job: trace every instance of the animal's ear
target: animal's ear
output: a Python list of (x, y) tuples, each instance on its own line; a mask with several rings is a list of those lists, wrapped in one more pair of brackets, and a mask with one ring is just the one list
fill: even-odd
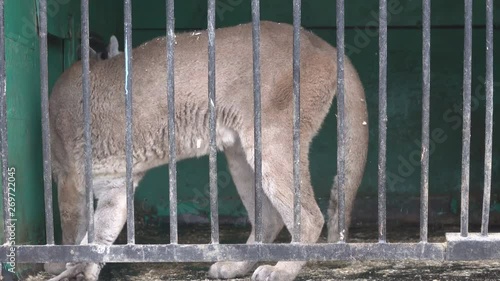
[(117, 39), (113, 34), (110, 39), (110, 41), (108, 47), (108, 57), (110, 58), (115, 56), (119, 54), (120, 53), (119, 48), (119, 44)]
[(89, 47), (89, 59), (92, 60), (92, 59), (97, 60), (99, 59), (99, 55), (96, 51)]
[[(98, 60), (99, 58), (99, 54), (93, 49), (89, 46), (89, 59), (92, 60)], [(76, 52), (78, 60), (82, 60), (81, 49), (81, 45), (78, 45), (76, 49)]]

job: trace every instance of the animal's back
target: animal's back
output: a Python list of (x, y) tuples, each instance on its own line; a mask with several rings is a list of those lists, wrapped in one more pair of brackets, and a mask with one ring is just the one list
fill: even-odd
[[(133, 50), (133, 119), (134, 161), (138, 163), (137, 169), (145, 170), (168, 162), (166, 37), (159, 37), (142, 44)], [(177, 34), (175, 46), (175, 98), (177, 145), (179, 159), (203, 155), (208, 152), (208, 76), (207, 31)], [(216, 35), (216, 94), (218, 134), (222, 140), (225, 134), (253, 133), (253, 82), (252, 27), (250, 23), (233, 27), (218, 29)], [(90, 67), (92, 124), (92, 140), (95, 174), (124, 171), (125, 135), (125, 82), (124, 53), (103, 61), (92, 61)], [(293, 92), (292, 65), (293, 30), (291, 25), (268, 22), (261, 22), (261, 74), (262, 126), (292, 126)], [(335, 49), (309, 31), (301, 30), (301, 81), (303, 85), (314, 86), (314, 90), (301, 87), (302, 123), (305, 129), (303, 133), (315, 135), (331, 104), (335, 78)], [(81, 162), (84, 145), (81, 76), (82, 64), (78, 62), (62, 75), (55, 86), (51, 99), (53, 137), (64, 143), (67, 158), (58, 156), (54, 158)], [(141, 166), (141, 161), (150, 163)]]

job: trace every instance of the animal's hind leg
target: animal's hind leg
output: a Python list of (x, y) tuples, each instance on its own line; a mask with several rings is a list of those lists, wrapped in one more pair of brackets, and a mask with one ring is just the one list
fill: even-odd
[[(76, 173), (71, 173), (66, 175), (57, 177), (58, 195), (58, 204), (60, 212), (62, 235), (62, 245), (73, 245), (78, 244), (85, 234), (86, 230), (87, 215), (85, 206), (86, 201), (82, 178)], [(45, 271), (52, 274), (58, 274), (66, 270), (65, 263), (48, 263), (44, 265)]]
[(339, 220), (338, 195), (338, 176), (335, 176), (333, 186), (331, 191), (328, 212), (329, 222), (328, 229), (328, 243), (333, 243), (339, 241), (342, 234), (346, 240), (349, 236), (349, 229), (351, 222), (352, 211), (354, 206), (357, 189), (353, 188), (348, 188), (352, 186), (349, 182), (350, 179), (346, 176), (344, 192), (345, 198), (345, 229), (341, 232), (339, 232), (338, 225)]
[[(277, 139), (275, 139), (272, 146), (268, 147), (263, 153), (263, 177), (264, 181), (263, 185), (264, 191), (274, 206), (280, 214), (289, 232), (293, 234), (294, 222), (293, 204), (294, 200), (293, 179), (293, 171), (292, 164), (293, 157), (291, 145), (281, 142)], [(323, 216), (316, 202), (310, 181), (308, 162), (308, 145), (301, 144), (301, 164), (300, 168), (301, 176), (301, 243), (316, 243), (319, 237), (324, 223)], [(280, 261), (275, 266), (265, 265), (258, 267), (251, 278), (258, 281), (271, 280), (294, 280), (305, 263), (304, 261)]]
[[(237, 188), (237, 190), (249, 216), (249, 219), (252, 225), (252, 231), (246, 243), (253, 243), (255, 240), (255, 227), (254, 223), (255, 211), (255, 200), (254, 179), (253, 162), (250, 166), (247, 155), (244, 150), (239, 139), (237, 139), (236, 143), (229, 147), (225, 148), (225, 154), (227, 159), (230, 172)], [(279, 214), (270, 202), (266, 196), (263, 196), (262, 206), (263, 206), (262, 214), (263, 218), (263, 242), (272, 242), (283, 227), (283, 222)], [(232, 278), (245, 275), (256, 263), (252, 261), (245, 261), (241, 262), (218, 262), (212, 265), (209, 271), (210, 278)], [(253, 153), (253, 148), (246, 149), (247, 153)]]

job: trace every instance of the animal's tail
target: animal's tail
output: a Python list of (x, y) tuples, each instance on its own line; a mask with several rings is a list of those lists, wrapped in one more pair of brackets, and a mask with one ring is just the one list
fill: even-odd
[[(357, 191), (363, 177), (367, 157), (369, 133), (368, 130), (368, 116), (364, 90), (356, 70), (354, 68), (347, 56), (345, 59), (344, 73), (345, 89), (344, 95), (345, 113), (345, 179), (344, 185), (345, 197), (345, 207), (346, 221), (345, 228), (339, 233), (347, 238), (354, 201)], [(328, 229), (328, 242), (335, 242), (339, 240), (338, 217), (338, 176), (335, 176), (330, 198), (327, 223)]]

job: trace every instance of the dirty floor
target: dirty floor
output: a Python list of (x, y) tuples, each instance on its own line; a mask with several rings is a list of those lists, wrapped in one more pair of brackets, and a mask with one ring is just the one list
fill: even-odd
[[(476, 262), (415, 262), (411, 261), (391, 262), (374, 261), (364, 262), (353, 261), (351, 262), (337, 261), (335, 262), (321, 262), (309, 263), (303, 270), (297, 279), (298, 281), (315, 280), (386, 280), (390, 281), (411, 280), (448, 280), (452, 281), (467, 280), (500, 280), (500, 261)], [(165, 280), (209, 280), (207, 274), (210, 263), (146, 263), (142, 264), (107, 264), (101, 272), (100, 280), (107, 281), (142, 281)], [(210, 226), (191, 226), (187, 225), (179, 227), (179, 243), (191, 244), (196, 243), (210, 243)], [(154, 227), (138, 228), (136, 243), (168, 243), (168, 227), (159, 225)], [(388, 233), (387, 237), (389, 242), (417, 242), (419, 238), (419, 228), (414, 226), (394, 225), (388, 227)], [(220, 234), (221, 243), (235, 243), (244, 242), (249, 232), (249, 228), (245, 226), (221, 225)], [(350, 238), (349, 242), (376, 242), (377, 232), (377, 225), (363, 226), (358, 225), (351, 228)], [(431, 226), (429, 230), (429, 242), (444, 242), (444, 232), (459, 232), (458, 226)], [(27, 276), (22, 280), (33, 281), (47, 280), (49, 276), (42, 272), (32, 276)], [(278, 238), (279, 242), (290, 242), (290, 235), (284, 230)], [(118, 238), (118, 243), (123, 243), (125, 239), (124, 233)], [(251, 273), (248, 277), (232, 280), (250, 280)], [(319, 242), (325, 242), (325, 234), (324, 232)], [(477, 227), (472, 227), (470, 231), (478, 231)], [(492, 229), (491, 231), (498, 232), (500, 229)]]

